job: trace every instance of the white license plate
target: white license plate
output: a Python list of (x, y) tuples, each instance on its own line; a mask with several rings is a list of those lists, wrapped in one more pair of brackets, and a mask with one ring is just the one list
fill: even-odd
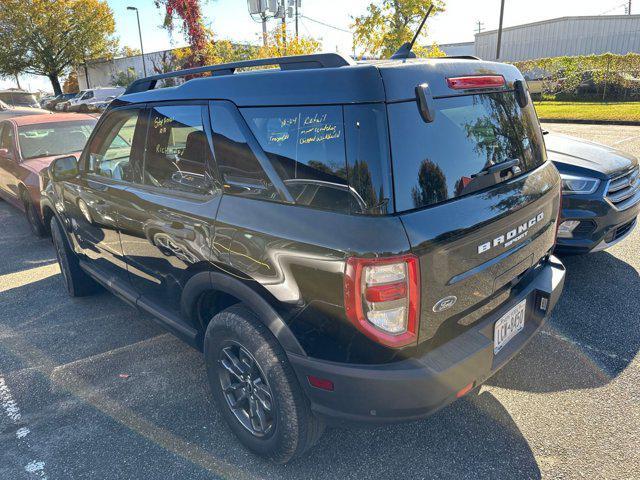
[(512, 339), (524, 328), (526, 305), (526, 300), (524, 300), (517, 305), (496, 322), (494, 328), (494, 354), (496, 354)]

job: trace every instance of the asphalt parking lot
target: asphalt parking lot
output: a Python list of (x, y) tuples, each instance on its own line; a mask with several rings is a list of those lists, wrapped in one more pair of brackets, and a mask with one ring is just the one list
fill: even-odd
[[(275, 466), (250, 455), (235, 441), (210, 400), (201, 355), (159, 329), (151, 319), (106, 293), (83, 299), (67, 298), (49, 241), (32, 238), (23, 217), (5, 203), (0, 203), (0, 445), (0, 479), (180, 479), (261, 478), (269, 479), (426, 478), (640, 478), (640, 230), (612, 250), (590, 256), (565, 258), (568, 274), (564, 296), (546, 327), (513, 362), (483, 387), (479, 396), (459, 401), (426, 420), (409, 424), (364, 428), (330, 428), (310, 455), (287, 466)], [(606, 143), (640, 155), (640, 127), (618, 127), (547, 125), (548, 129)]]

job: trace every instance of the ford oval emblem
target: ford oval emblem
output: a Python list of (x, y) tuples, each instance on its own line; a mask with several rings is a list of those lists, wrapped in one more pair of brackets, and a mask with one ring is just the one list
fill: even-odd
[(454, 306), (457, 301), (457, 296), (449, 296), (440, 300), (434, 305), (433, 310), (435, 313), (439, 313), (449, 309)]

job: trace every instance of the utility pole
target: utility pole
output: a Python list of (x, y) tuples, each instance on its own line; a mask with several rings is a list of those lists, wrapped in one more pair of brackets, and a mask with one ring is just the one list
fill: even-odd
[(267, 29), (267, 17), (266, 12), (262, 12), (261, 15), (262, 30), (263, 40), (263, 47), (267, 47), (268, 38)]
[(286, 0), (281, 0), (282, 28), (283, 40), (283, 44), (284, 50), (283, 54), (286, 55), (287, 45), (287, 37), (286, 18), (287, 14), (286, 7)]
[(632, 7), (632, 0), (629, 0), (628, 7), (628, 15), (629, 15), (633, 14), (631, 13)]
[(479, 34), (483, 31), (484, 27), (484, 24), (480, 21), (478, 19), (477, 24), (478, 29), (477, 33)]
[(505, 0), (501, 0), (501, 7), (499, 25), (497, 40), (497, 42), (496, 60), (500, 60), (502, 38), (503, 24), (504, 12)]
[(296, 40), (298, 39), (299, 33), (299, 0), (294, 0), (295, 2), (295, 30)]

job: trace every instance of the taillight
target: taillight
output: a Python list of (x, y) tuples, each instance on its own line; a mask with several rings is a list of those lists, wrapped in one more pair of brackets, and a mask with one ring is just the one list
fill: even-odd
[(360, 331), (373, 340), (384, 345), (397, 348), (416, 343), (419, 320), (419, 290), (420, 284), (418, 258), (412, 254), (397, 257), (366, 259), (352, 257), (347, 260), (344, 282), (344, 295), (346, 315), (349, 319)]
[(471, 76), (448, 78), (447, 81), (449, 88), (456, 90), (461, 90), (485, 88), (496, 88), (505, 86), (505, 80), (503, 76), (497, 75), (488, 75), (486, 76)]

